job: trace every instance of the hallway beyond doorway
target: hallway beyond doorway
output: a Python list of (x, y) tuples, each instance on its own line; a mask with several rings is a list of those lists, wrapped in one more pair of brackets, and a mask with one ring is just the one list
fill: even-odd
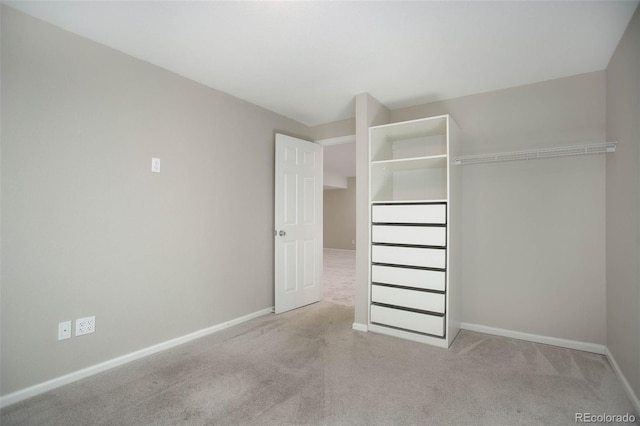
[(323, 300), (346, 306), (354, 306), (355, 282), (355, 250), (345, 250), (324, 248), (324, 255), (323, 278), (323, 285), (324, 291)]

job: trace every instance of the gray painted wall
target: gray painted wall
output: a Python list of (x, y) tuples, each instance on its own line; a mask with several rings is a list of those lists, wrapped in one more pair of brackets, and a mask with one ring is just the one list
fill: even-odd
[(324, 247), (328, 248), (354, 250), (356, 247), (355, 243), (356, 235), (356, 177), (349, 177), (347, 180), (348, 187), (345, 189), (340, 189), (324, 190), (324, 226), (323, 233)]
[[(600, 155), (463, 166), (463, 272), (462, 317), (464, 322), (509, 330), (605, 345), (605, 155)], [(598, 72), (392, 111), (389, 119), (394, 122), (448, 113), (452, 115), (464, 133), (463, 151), (466, 155), (605, 141), (605, 73)]]
[(607, 251), (607, 346), (636, 394), (636, 398), (640, 397), (640, 114), (640, 9), (637, 9), (606, 70), (607, 94), (607, 138), (619, 141), (616, 154), (607, 157), (606, 191), (607, 195), (606, 247)]
[(317, 140), (353, 135), (355, 134), (355, 118), (343, 120), (317, 125), (310, 128), (314, 140)]
[[(130, 352), (273, 306), (273, 224), (274, 132), (310, 139), (312, 134), (306, 126), (57, 28), (2, 6), (2, 303), (2, 395)], [(57, 342), (57, 322), (96, 315), (96, 333)], [(150, 173), (151, 157), (162, 159), (162, 173)]]

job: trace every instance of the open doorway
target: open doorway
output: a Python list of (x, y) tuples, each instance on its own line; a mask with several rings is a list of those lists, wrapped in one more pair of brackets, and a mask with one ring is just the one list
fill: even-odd
[(323, 300), (347, 306), (354, 306), (355, 287), (356, 219), (355, 138), (337, 138), (338, 143), (325, 143), (323, 157), (324, 162), (323, 239), (324, 243), (323, 278), (323, 287), (324, 291)]

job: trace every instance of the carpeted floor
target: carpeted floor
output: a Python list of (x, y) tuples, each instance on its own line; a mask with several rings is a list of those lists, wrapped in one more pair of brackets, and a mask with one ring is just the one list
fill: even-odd
[(349, 307), (324, 301), (285, 314), (269, 315), (66, 386), (3, 409), (0, 420), (2, 425), (56, 425), (241, 424), (264, 425), (304, 424), (416, 424), (551, 425), (574, 424), (575, 412), (623, 414), (633, 410), (620, 384), (604, 356), (462, 331), (449, 350), (370, 333), (355, 332), (351, 329), (353, 310)]
[(355, 284), (355, 250), (347, 250), (327, 249), (325, 248), (323, 252), (323, 280), (324, 300), (347, 306), (354, 306)]
[(5, 408), (0, 413), (1, 425), (234, 425), (238, 424), (257, 425), (323, 424), (336, 425), (575, 425), (575, 412), (622, 414), (633, 411), (631, 405), (605, 357), (588, 353), (463, 331), (448, 350), (371, 333), (352, 331), (353, 307), (325, 300), (281, 315), (271, 314), (63, 387)]

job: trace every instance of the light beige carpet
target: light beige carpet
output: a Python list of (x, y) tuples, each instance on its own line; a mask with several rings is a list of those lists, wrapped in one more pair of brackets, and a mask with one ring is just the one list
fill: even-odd
[(323, 273), (323, 280), (324, 300), (343, 305), (350, 306), (354, 306), (355, 284), (355, 250), (347, 250), (324, 249), (323, 254), (324, 258)]
[(259, 425), (317, 424), (344, 425), (573, 425), (576, 412), (623, 414), (633, 410), (620, 384), (604, 356), (463, 331), (449, 350), (370, 333), (352, 331), (353, 308), (323, 301), (282, 315), (271, 314), (55, 390), (3, 409), (0, 419), (2, 425), (234, 425), (238, 424)]

